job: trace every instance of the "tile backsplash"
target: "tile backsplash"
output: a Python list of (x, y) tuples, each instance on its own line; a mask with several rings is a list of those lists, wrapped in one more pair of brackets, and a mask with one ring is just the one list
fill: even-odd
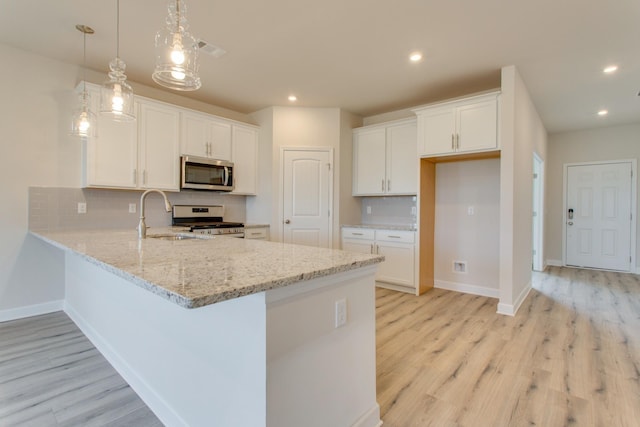
[(416, 196), (390, 196), (388, 197), (362, 197), (362, 207), (361, 220), (363, 224), (390, 225), (406, 225), (415, 226), (417, 221), (416, 210)]
[[(135, 229), (139, 221), (140, 197), (144, 191), (98, 189), (29, 187), (29, 228), (33, 230), (106, 229)], [(209, 192), (183, 191), (181, 192), (166, 192), (169, 200), (172, 204), (224, 205), (225, 209), (224, 219), (228, 221), (245, 222), (246, 196)], [(145, 220), (148, 226), (153, 227), (169, 226), (171, 222), (171, 214), (165, 211), (162, 197), (158, 194), (149, 194), (146, 198)], [(86, 203), (86, 213), (82, 214), (78, 213), (78, 203)], [(136, 204), (136, 213), (129, 213), (129, 204)]]

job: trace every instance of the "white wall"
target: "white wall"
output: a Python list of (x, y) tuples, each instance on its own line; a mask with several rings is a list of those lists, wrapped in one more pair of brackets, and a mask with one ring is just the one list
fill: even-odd
[[(500, 221), (499, 217), (500, 205), (500, 159), (495, 159), (444, 163), (436, 164), (435, 252), (434, 257), (434, 276), (436, 287), (467, 292), (498, 298), (499, 288), (499, 245)], [(453, 260), (466, 262), (467, 268), (466, 273), (454, 272), (453, 267)], [(473, 215), (469, 215), (470, 206), (473, 210)]]
[[(0, 317), (42, 312), (56, 308), (46, 304), (63, 299), (64, 292), (63, 283), (64, 275), (59, 263), (43, 264), (43, 252), (52, 250), (27, 237), (28, 223), (28, 187), (80, 187), (81, 141), (68, 136), (68, 126), (76, 100), (73, 90), (82, 77), (82, 70), (78, 67), (0, 44), (0, 58), (13, 66), (4, 68), (0, 82), (0, 91), (3, 95), (0, 104), (0, 128), (2, 132), (2, 154), (0, 162), (0, 236)], [(175, 94), (133, 83), (134, 90), (138, 94), (238, 120), (251, 122), (248, 116), (185, 98)], [(88, 80), (99, 83), (106, 79), (106, 75), (89, 71)]]
[(340, 244), (339, 229), (342, 214), (349, 218), (359, 216), (359, 204), (351, 199), (351, 189), (346, 196), (343, 191), (345, 180), (351, 183), (350, 169), (346, 169), (350, 161), (351, 137), (346, 141), (342, 140), (347, 133), (346, 128), (360, 123), (358, 117), (334, 108), (271, 107), (252, 114), (252, 118), (261, 126), (261, 146), (260, 150), (261, 164), (270, 162), (270, 177), (260, 172), (264, 180), (260, 185), (260, 192), (263, 186), (269, 186), (270, 190), (264, 191), (269, 197), (259, 196), (247, 202), (247, 221), (269, 223), (271, 240), (280, 241), (282, 237), (282, 200), (280, 152), (282, 147), (326, 147), (334, 149), (333, 247), (338, 248)]
[[(640, 123), (630, 125), (616, 126), (561, 133), (549, 135), (548, 158), (546, 172), (547, 179), (546, 186), (546, 228), (545, 232), (546, 242), (546, 259), (553, 263), (562, 262), (563, 183), (563, 164), (572, 163), (640, 158)], [(636, 244), (640, 245), (640, 227), (636, 226), (637, 234)], [(640, 246), (636, 247), (636, 252), (640, 254)], [(640, 212), (640, 206), (636, 206), (636, 212)], [(636, 224), (640, 225), (637, 220), (636, 214)]]
[(502, 69), (500, 129), (501, 146), (500, 235), (500, 300), (498, 311), (505, 314), (514, 314), (530, 290), (531, 283), (532, 251), (532, 183), (533, 155), (534, 151), (544, 160), (546, 159), (547, 133), (532, 102), (525, 84), (513, 65)]

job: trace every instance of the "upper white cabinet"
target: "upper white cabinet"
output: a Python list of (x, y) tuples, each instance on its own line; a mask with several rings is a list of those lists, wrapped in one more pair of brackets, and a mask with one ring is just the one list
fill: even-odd
[(231, 141), (232, 137), (231, 124), (228, 122), (210, 115), (202, 114), (189, 111), (181, 112), (181, 150), (182, 154), (213, 158), (223, 160), (231, 160), (232, 154)]
[(354, 129), (353, 150), (354, 161), (353, 176), (353, 195), (357, 196), (372, 195), (415, 195), (417, 191), (417, 176), (418, 158), (416, 145), (417, 139), (417, 128), (415, 118), (378, 125), (370, 126)]
[(179, 112), (172, 106), (140, 97), (138, 113), (138, 145), (139, 149), (138, 162), (139, 175), (137, 184), (141, 188), (154, 188), (166, 190), (179, 190), (179, 175), (180, 171), (179, 152)]
[(254, 127), (233, 124), (232, 129), (231, 160), (234, 164), (234, 175), (235, 183), (234, 194), (255, 195), (257, 187), (257, 171), (258, 149), (258, 129)]
[(138, 184), (137, 172), (138, 164), (137, 122), (117, 122), (108, 117), (98, 114), (100, 101), (100, 94), (98, 86), (87, 84), (87, 89), (91, 97), (91, 107), (97, 116), (97, 138), (87, 138), (85, 148), (82, 169), (83, 187), (126, 188), (136, 189)]
[(495, 150), (498, 148), (497, 118), (498, 114), (498, 93), (494, 92), (449, 102), (441, 103), (413, 110), (417, 114), (418, 126), (418, 148), (420, 156), (434, 156)]
[[(86, 142), (86, 148), (83, 159), (83, 187), (140, 189), (153, 188), (174, 191), (179, 190), (179, 153), (178, 146), (179, 114), (169, 105), (136, 96), (134, 109), (137, 120), (129, 122), (119, 122), (98, 114), (98, 123), (97, 138), (89, 138)], [(99, 86), (87, 84), (94, 112), (99, 110)]]

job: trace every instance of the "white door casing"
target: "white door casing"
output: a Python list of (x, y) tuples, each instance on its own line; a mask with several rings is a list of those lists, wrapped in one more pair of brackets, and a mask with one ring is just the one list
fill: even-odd
[(543, 160), (534, 153), (533, 160), (533, 234), (532, 238), (533, 246), (533, 261), (532, 266), (534, 271), (544, 271), (544, 266), (543, 252), (544, 244), (544, 239), (543, 237), (544, 231), (544, 165)]
[(636, 161), (614, 161), (586, 164), (570, 164), (565, 166), (564, 246), (565, 265), (623, 271), (630, 271), (635, 260), (635, 178)]
[(332, 190), (333, 150), (325, 148), (286, 148), (282, 148), (283, 204), (283, 229), (282, 242), (330, 248), (332, 244), (331, 220), (332, 212)]

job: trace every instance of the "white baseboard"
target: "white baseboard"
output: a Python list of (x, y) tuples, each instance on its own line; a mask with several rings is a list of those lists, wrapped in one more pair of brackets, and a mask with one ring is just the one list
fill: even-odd
[(560, 267), (564, 265), (563, 261), (561, 260), (546, 259), (546, 265), (549, 266), (556, 266)]
[(177, 414), (171, 408), (135, 371), (103, 338), (99, 333), (88, 324), (85, 320), (75, 309), (65, 302), (64, 306), (64, 310), (77, 326), (114, 368), (124, 379), (147, 405), (158, 417), (166, 426), (182, 426), (186, 427), (187, 423)]
[(65, 301), (61, 300), (54, 301), (11, 309), (0, 310), (0, 322), (4, 322), (14, 320), (51, 313), (63, 310)]
[(525, 288), (521, 292), (516, 299), (513, 304), (507, 304), (500, 302), (498, 305), (497, 313), (504, 315), (515, 316), (518, 310), (528, 295), (532, 288), (530, 281)]
[(355, 422), (351, 427), (381, 427), (383, 423), (380, 418), (380, 409), (378, 404), (377, 404), (364, 414), (357, 420)]
[(440, 280), (434, 280), (434, 284), (435, 288), (444, 289), (464, 293), (483, 296), (494, 298), (499, 298), (499, 289), (466, 284), (461, 283), (444, 281)]

